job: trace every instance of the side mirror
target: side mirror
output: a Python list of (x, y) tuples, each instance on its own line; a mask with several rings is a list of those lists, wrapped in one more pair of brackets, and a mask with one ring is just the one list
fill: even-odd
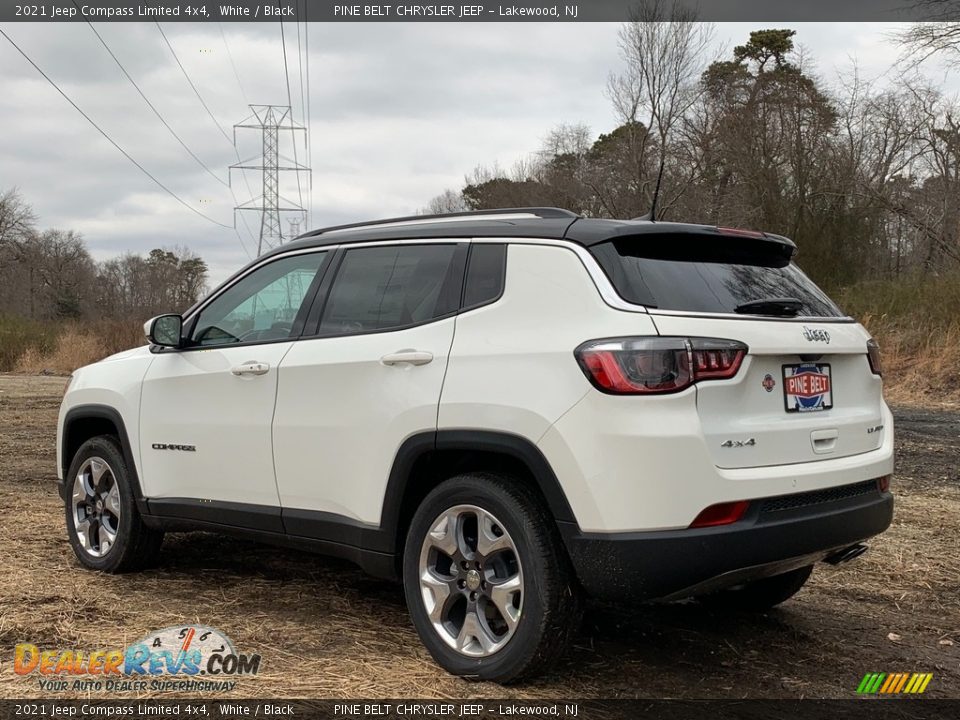
[(147, 340), (153, 345), (176, 348), (181, 346), (182, 324), (182, 317), (178, 314), (164, 314), (153, 318), (145, 323), (144, 330)]

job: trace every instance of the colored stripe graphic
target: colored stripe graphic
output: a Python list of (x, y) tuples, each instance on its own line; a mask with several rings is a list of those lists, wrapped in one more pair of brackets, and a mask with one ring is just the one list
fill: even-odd
[(923, 694), (933, 677), (932, 673), (866, 673), (857, 688), (856, 694)]
[(909, 675), (908, 673), (902, 673), (900, 680), (897, 685), (893, 692), (900, 693), (908, 679)]

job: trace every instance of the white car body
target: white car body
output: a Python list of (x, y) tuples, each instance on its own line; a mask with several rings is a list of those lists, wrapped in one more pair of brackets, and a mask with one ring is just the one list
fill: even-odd
[[(893, 422), (867, 355), (868, 332), (844, 317), (775, 317), (662, 310), (625, 301), (586, 245), (550, 231), (489, 235), (465, 222), (399, 223), (320, 234), (326, 244), (295, 243), (255, 262), (210, 295), (214, 298), (258, 268), (292, 254), (335, 253), (351, 248), (405, 244), (505, 245), (507, 259), (502, 295), (479, 306), (394, 330), (330, 336), (301, 335), (278, 341), (170, 349), (141, 347), (76, 371), (61, 406), (58, 429), (58, 474), (63, 478), (86, 425), (116, 426), (139, 480), (138, 508), (152, 522), (169, 529), (210, 528), (309, 541), (318, 550), (348, 557), (385, 576), (395, 568), (406, 514), (405, 488), (413, 487), (422, 453), (443, 452), (441, 467), (463, 456), (525, 468), (537, 481), (586, 587), (601, 595), (618, 595), (627, 586), (594, 579), (590, 568), (615, 542), (694, 537), (673, 560), (682, 563), (705, 537), (717, 537), (723, 528), (689, 529), (702, 511), (720, 503), (796, 496), (875, 482), (893, 471)], [(695, 383), (678, 392), (641, 397), (598, 392), (573, 355), (584, 342), (606, 338), (664, 337), (731, 338), (749, 348), (734, 377)], [(883, 487), (871, 499), (871, 519), (846, 536), (842, 512), (835, 515), (836, 538), (745, 556), (735, 564), (701, 568), (643, 591), (644, 598), (683, 595), (762, 566), (767, 573), (826, 557), (886, 528), (893, 502)], [(833, 408), (812, 412), (784, 412), (782, 367), (808, 356), (831, 365)], [(547, 223), (551, 216), (534, 212), (507, 213), (501, 223)], [(657, 570), (646, 562), (623, 569), (624, 582)], [(628, 566), (640, 545), (625, 545), (611, 556)], [(185, 328), (209, 302), (205, 300), (185, 316)], [(235, 374), (250, 363), (260, 364), (255, 373)]]

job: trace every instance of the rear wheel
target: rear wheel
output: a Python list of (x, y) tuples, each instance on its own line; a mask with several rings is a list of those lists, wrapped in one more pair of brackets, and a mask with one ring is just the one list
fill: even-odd
[(760, 611), (767, 610), (793, 597), (803, 586), (811, 575), (814, 566), (810, 565), (782, 574), (755, 580), (715, 593), (700, 597), (701, 601), (712, 606), (735, 610)]
[(78, 559), (88, 567), (106, 572), (117, 573), (141, 569), (155, 563), (163, 538), (163, 532), (146, 527), (136, 507), (130, 476), (119, 442), (114, 436), (103, 435), (88, 440), (77, 451), (66, 476), (67, 492), (65, 503), (66, 524), (70, 543)]
[(580, 599), (565, 551), (552, 520), (537, 496), (516, 479), (472, 472), (443, 482), (426, 497), (412, 519), (404, 550), (403, 575), (408, 607), (418, 634), (437, 662), (449, 672), (462, 676), (505, 683), (542, 673), (563, 653), (579, 623)]

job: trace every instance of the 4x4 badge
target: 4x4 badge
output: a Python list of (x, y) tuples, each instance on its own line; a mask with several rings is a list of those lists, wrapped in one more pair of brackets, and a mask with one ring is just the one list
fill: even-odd
[(728, 440), (722, 443), (721, 443), (720, 447), (727, 448), (750, 447), (755, 446), (756, 442), (755, 438), (751, 438), (742, 441), (740, 440)]
[(824, 342), (828, 344), (830, 343), (830, 335), (828, 331), (821, 329), (814, 329), (803, 326), (803, 335), (808, 341), (815, 342)]

